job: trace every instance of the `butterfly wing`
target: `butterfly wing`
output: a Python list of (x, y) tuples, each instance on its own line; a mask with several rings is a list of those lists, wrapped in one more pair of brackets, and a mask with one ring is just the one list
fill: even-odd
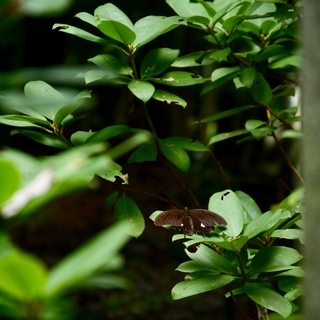
[(165, 211), (161, 213), (155, 218), (154, 223), (155, 226), (162, 226), (169, 225), (178, 228), (182, 228), (182, 227), (184, 223), (185, 210), (177, 209), (171, 209)]
[(211, 211), (203, 209), (192, 209), (194, 210), (189, 210), (189, 214), (192, 216), (193, 220), (194, 227), (194, 231), (199, 232), (209, 233), (215, 225), (226, 225), (227, 223), (224, 218), (217, 214)]

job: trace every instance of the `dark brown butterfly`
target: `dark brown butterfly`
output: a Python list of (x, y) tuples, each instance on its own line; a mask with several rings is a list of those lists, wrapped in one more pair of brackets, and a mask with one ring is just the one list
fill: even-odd
[(178, 230), (182, 230), (185, 235), (191, 235), (194, 233), (202, 232), (203, 233), (210, 233), (216, 225), (221, 225), (223, 226), (227, 224), (223, 217), (211, 211), (203, 209), (195, 209), (191, 210), (185, 209), (184, 210), (178, 209), (171, 209), (163, 212), (156, 217), (154, 221), (155, 226), (162, 226), (169, 225)]

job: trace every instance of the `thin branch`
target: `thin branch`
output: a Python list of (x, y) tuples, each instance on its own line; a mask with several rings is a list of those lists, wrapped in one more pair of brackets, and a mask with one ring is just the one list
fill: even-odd
[(285, 151), (282, 145), (278, 139), (275, 133), (273, 131), (271, 134), (274, 139), (275, 142), (281, 154), (285, 161), (291, 169), (301, 182), (302, 183), (304, 183), (304, 181), (300, 173), (293, 164)]

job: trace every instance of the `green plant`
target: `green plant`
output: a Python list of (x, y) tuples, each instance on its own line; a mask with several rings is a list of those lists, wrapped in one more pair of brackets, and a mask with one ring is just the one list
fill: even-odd
[[(190, 236), (174, 235), (173, 241), (189, 238), (183, 243), (186, 247), (186, 253), (191, 260), (183, 263), (176, 269), (187, 274), (184, 281), (177, 284), (172, 290), (172, 299), (180, 299), (224, 287), (228, 289), (227, 297), (231, 297), (236, 301), (236, 295), (246, 294), (256, 304), (260, 314), (259, 319), (265, 319), (263, 308), (274, 311), (286, 318), (298, 308), (293, 302), (302, 295), (302, 291), (300, 279), (304, 276), (304, 269), (299, 265), (294, 265), (302, 259), (301, 254), (296, 250), (287, 246), (281, 245), (281, 239), (298, 240), (304, 244), (303, 230), (301, 221), (302, 209), (300, 201), (301, 197), (301, 189), (291, 196), (290, 204), (280, 204), (275, 208), (263, 214), (252, 198), (241, 191), (233, 192), (229, 189), (215, 194), (210, 198), (208, 208), (224, 217), (227, 222), (226, 228), (217, 227), (213, 233), (205, 236), (199, 234)], [(151, 216), (152, 220), (157, 216), (157, 212)], [(275, 244), (279, 241), (280, 245)]]
[[(124, 124), (113, 124), (98, 131), (75, 131), (68, 139), (64, 134), (64, 128), (80, 116), (84, 116), (88, 106), (86, 102), (90, 95), (88, 91), (77, 93), (61, 93), (42, 81), (29, 82), (25, 87), (25, 96), (11, 94), (1, 100), (7, 114), (1, 116), (0, 122), (14, 127), (16, 131), (36, 141), (56, 148), (76, 150), (91, 148), (93, 143), (104, 143), (115, 137), (125, 139), (117, 145), (97, 152), (100, 156), (108, 158), (108, 170), (102, 166), (95, 167), (89, 172), (112, 181), (118, 176), (126, 181), (119, 165), (112, 161), (133, 150), (128, 160), (131, 164), (158, 160), (175, 178), (196, 206), (201, 207), (197, 198), (176, 173), (176, 169), (186, 173), (193, 167), (190, 152), (208, 154), (218, 166), (228, 191), (213, 194), (208, 208), (221, 214), (228, 222), (227, 228), (205, 238), (198, 235), (192, 235), (193, 241), (186, 245), (202, 243), (196, 253), (187, 253), (195, 261), (180, 265), (180, 270), (191, 274), (192, 280), (185, 281), (175, 287), (172, 294), (175, 299), (209, 290), (207, 284), (208, 278), (218, 280), (215, 288), (210, 281), (210, 290), (227, 285), (236, 285), (237, 289), (228, 291), (233, 297), (244, 292), (258, 305), (273, 310), (287, 318), (295, 309), (290, 302), (299, 289), (282, 298), (272, 287), (277, 280), (291, 284), (303, 274), (301, 267), (292, 267), (301, 257), (296, 251), (288, 246), (274, 246), (274, 239), (280, 237), (288, 239), (301, 239), (301, 231), (293, 228), (299, 218), (293, 205), (262, 214), (251, 198), (242, 192), (232, 193), (228, 176), (213, 151), (217, 143), (224, 143), (231, 138), (241, 138), (238, 142), (244, 144), (248, 141), (263, 141), (267, 138), (272, 138), (286, 164), (301, 183), (302, 177), (283, 146), (283, 139), (296, 139), (301, 137), (301, 132), (296, 128), (299, 123), (298, 106), (289, 104), (289, 97), (295, 96), (298, 83), (296, 79), (300, 60), (297, 28), (300, 8), (300, 1), (273, 0), (263, 1), (216, 0), (212, 1), (167, 0), (167, 4), (177, 13), (171, 17), (147, 16), (133, 23), (125, 13), (111, 3), (100, 6), (91, 14), (84, 12), (75, 15), (100, 35), (69, 25), (56, 23), (53, 28), (105, 46), (109, 53), (100, 54), (87, 60), (94, 65), (91, 70), (81, 74), (86, 85), (102, 84), (126, 88), (133, 96), (132, 108), (141, 108), (149, 128), (133, 128)], [(194, 122), (199, 128), (201, 138), (169, 136), (164, 138), (158, 135), (150, 110), (155, 100), (165, 103), (169, 108), (176, 106), (187, 108), (187, 103), (176, 88), (201, 86), (202, 97), (229, 84), (233, 94), (241, 92), (247, 102), (243, 105), (229, 106), (226, 110), (215, 112)], [(156, 43), (157, 38), (179, 27), (195, 31), (203, 41), (196, 50), (181, 56), (180, 50), (166, 47), (147, 50), (147, 44)], [(144, 230), (144, 221), (140, 210), (133, 200), (126, 195), (121, 198), (117, 192), (108, 196), (107, 203), (115, 206), (116, 220), (128, 220), (131, 224), (131, 234), (137, 238)], [(244, 122), (240, 127), (228, 132), (210, 131), (210, 125), (224, 119), (231, 119), (236, 116)], [(268, 268), (262, 269), (261, 264), (261, 255), (268, 254)], [(168, 194), (170, 204), (176, 205), (175, 200)], [(276, 296), (278, 304), (271, 304)], [(191, 281), (196, 287), (189, 288)], [(141, 104), (136, 106), (136, 98)], [(284, 287), (279, 289), (286, 292)]]

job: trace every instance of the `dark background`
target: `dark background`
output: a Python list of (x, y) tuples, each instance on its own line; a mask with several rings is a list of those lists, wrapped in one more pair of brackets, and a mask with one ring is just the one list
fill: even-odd
[[(166, 198), (165, 190), (183, 207), (187, 206), (194, 207), (189, 195), (168, 170), (164, 169), (159, 162), (140, 164), (126, 164), (127, 156), (118, 161), (130, 178), (129, 186), (101, 181), (99, 187), (93, 190), (84, 190), (55, 201), (40, 210), (29, 220), (12, 227), (11, 232), (16, 243), (24, 249), (37, 255), (51, 266), (97, 232), (114, 222), (112, 209), (106, 209), (105, 201), (110, 193), (120, 189), (135, 200), (146, 218), (146, 229), (142, 236), (130, 242), (123, 251), (126, 263), (122, 272), (132, 283), (132, 288), (127, 291), (120, 290), (106, 291), (82, 291), (71, 296), (78, 306), (78, 319), (192, 319), (196, 316), (202, 319), (243, 319), (236, 306), (225, 298), (223, 289), (178, 301), (172, 301), (170, 294), (171, 288), (178, 282), (183, 280), (183, 274), (174, 271), (176, 267), (187, 259), (182, 243), (171, 243), (172, 232), (161, 228), (156, 228), (148, 217), (153, 211), (168, 209), (168, 204), (159, 200), (158, 195)], [(26, 82), (32, 80), (43, 80), (57, 88), (67, 86), (83, 89), (85, 85), (74, 77), (89, 58), (106, 51), (102, 46), (52, 29), (53, 23), (65, 23), (85, 28), (89, 27), (73, 16), (77, 13), (84, 11), (92, 13), (96, 7), (106, 2), (93, 0), (88, 1), (74, 1), (67, 10), (54, 15), (34, 16), (19, 11), (19, 1), (8, 1), (0, 15), (0, 91), (22, 90)], [(247, 141), (239, 144), (235, 139), (216, 144), (212, 149), (215, 156), (222, 164), (233, 190), (241, 190), (251, 195), (264, 212), (273, 204), (279, 202), (288, 194), (293, 183), (290, 173), (273, 144), (259, 141)], [(166, 105), (152, 101), (148, 107), (160, 138), (172, 136), (184, 136), (202, 140), (200, 127), (189, 124), (199, 117), (245, 104), (247, 100), (246, 92), (239, 92), (236, 96), (231, 85), (227, 85), (220, 89), (200, 97), (200, 87), (174, 88), (175, 92), (188, 102), (187, 108)], [(93, 91), (92, 108), (84, 120), (78, 122), (68, 129), (67, 135), (78, 130), (98, 130), (112, 124), (126, 124), (133, 127), (146, 127), (138, 101), (133, 110), (128, 91), (119, 88), (96, 86), (90, 86)], [(217, 164), (209, 155), (195, 153), (191, 155), (192, 167), (186, 175), (172, 167), (175, 173), (193, 192), (202, 206), (206, 208), (210, 195), (227, 188)], [(153, 47), (167, 47), (180, 50), (182, 55), (190, 52), (208, 49), (208, 44), (204, 42), (200, 32), (179, 28), (145, 46), (137, 56), (137, 60)], [(163, 1), (120, 1), (111, 1), (128, 15), (133, 22), (147, 15), (174, 15), (169, 6)], [(0, 126), (1, 145), (21, 149), (38, 157), (58, 152), (17, 135), (10, 136), (10, 128)], [(246, 119), (262, 116), (253, 111), (215, 123), (218, 132), (225, 132), (242, 128)], [(204, 70), (192, 70), (210, 75), (211, 67)], [(288, 150), (295, 156), (295, 146), (287, 145)], [(241, 307), (245, 310), (251, 306), (240, 300)]]

